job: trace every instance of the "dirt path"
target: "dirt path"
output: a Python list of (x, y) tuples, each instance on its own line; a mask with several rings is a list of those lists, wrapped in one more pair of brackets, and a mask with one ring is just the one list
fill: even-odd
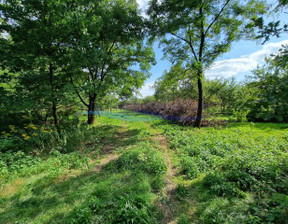
[(174, 167), (172, 158), (169, 152), (169, 148), (167, 140), (162, 134), (158, 133), (152, 137), (152, 141), (156, 142), (158, 145), (160, 151), (162, 152), (165, 159), (166, 160), (167, 168), (165, 179), (165, 185), (163, 191), (164, 195), (158, 200), (158, 204), (162, 211), (164, 216), (163, 217), (161, 221), (161, 223), (170, 224), (176, 224), (177, 222), (175, 215), (176, 215), (175, 206), (175, 191), (177, 186), (173, 181), (174, 177), (176, 176), (177, 172), (176, 168)]
[[(169, 152), (169, 148), (167, 139), (156, 129), (152, 127), (149, 123), (146, 123), (149, 128), (153, 133), (150, 141), (155, 144), (156, 148), (161, 152), (162, 152), (166, 162), (167, 168), (165, 179), (165, 185), (162, 192), (156, 202), (158, 206), (159, 206), (163, 213), (163, 217), (160, 223), (167, 224), (177, 224), (177, 212), (175, 207), (176, 201), (175, 196), (175, 192), (177, 185), (172, 181), (176, 178), (177, 171), (173, 164), (173, 160), (171, 156), (171, 152)], [(104, 146), (103, 150), (102, 155), (106, 155), (100, 159), (99, 164), (94, 167), (94, 172), (101, 172), (101, 169), (109, 163), (118, 159), (121, 154), (117, 154), (117, 149), (118, 145), (115, 142), (111, 143), (111, 141), (109, 145)], [(122, 138), (121, 139), (129, 138), (129, 136), (123, 134), (125, 131), (126, 127), (122, 125), (121, 131), (115, 134), (114, 139)]]
[[(98, 164), (94, 167), (94, 171), (96, 172), (100, 172), (104, 166), (108, 165), (107, 164), (116, 160), (120, 157), (120, 154), (117, 154), (118, 148), (119, 146), (120, 145), (115, 142), (111, 143), (111, 141), (109, 144), (104, 146), (100, 155), (106, 155), (100, 159), (99, 164)], [(121, 130), (117, 132), (115, 132), (115, 136), (113, 136), (116, 140), (119, 139), (126, 139), (130, 137), (126, 135), (123, 133), (126, 131), (127, 127), (126, 123), (121, 126)]]
[(118, 154), (119, 155), (115, 154), (110, 154), (108, 155), (104, 158), (101, 159), (98, 165), (95, 166), (94, 169), (95, 172), (100, 172), (103, 167), (109, 163), (118, 159), (120, 155)]

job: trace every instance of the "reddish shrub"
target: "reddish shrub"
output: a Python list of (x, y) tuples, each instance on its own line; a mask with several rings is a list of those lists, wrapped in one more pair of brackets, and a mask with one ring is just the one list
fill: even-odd
[[(176, 99), (175, 101), (163, 102), (156, 101), (148, 103), (142, 104), (130, 104), (126, 106), (126, 109), (132, 111), (150, 114), (162, 116), (164, 119), (174, 121), (183, 125), (194, 125), (197, 113), (197, 102), (193, 100)], [(209, 120), (203, 120), (201, 126), (221, 126), (225, 124), (225, 121), (217, 120), (211, 121), (213, 120), (207, 121)], [(205, 119), (205, 114), (204, 117)]]

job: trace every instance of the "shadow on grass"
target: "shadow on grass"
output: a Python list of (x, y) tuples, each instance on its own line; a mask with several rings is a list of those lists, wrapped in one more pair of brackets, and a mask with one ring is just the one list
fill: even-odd
[[(131, 216), (138, 223), (154, 223), (150, 219), (155, 219), (158, 213), (152, 204), (152, 191), (150, 180), (148, 174), (138, 170), (123, 170), (117, 164), (117, 160), (109, 163), (98, 172), (93, 170), (83, 171), (79, 174), (67, 172), (66, 176), (62, 172), (54, 174), (48, 170), (45, 174), (40, 176), (23, 186), (23, 188), (15, 194), (5, 198), (0, 198), (0, 223), (86, 223), (90, 222), (86, 220), (92, 220), (97, 223), (117, 223), (121, 219), (125, 220)], [(113, 125), (102, 125), (95, 128), (93, 131), (101, 133), (98, 147), (101, 148), (100, 155), (108, 154), (120, 147), (127, 147), (131, 145), (136, 144), (141, 136), (141, 129), (133, 129), (123, 130), (121, 126)]]
[(136, 143), (139, 139), (139, 135), (142, 131), (139, 129), (130, 129), (123, 131), (120, 128), (120, 126), (110, 125), (105, 125), (100, 127), (101, 130), (103, 130), (103, 135), (100, 140), (100, 143), (102, 150), (99, 155), (103, 155), (109, 153), (114, 150), (116, 150), (120, 147), (128, 147)]
[[(117, 161), (109, 162), (100, 172), (91, 171), (87, 171), (77, 176), (62, 180), (58, 178), (54, 178), (50, 179), (45, 176), (32, 184), (26, 186), (24, 191), (18, 193), (9, 199), (9, 203), (4, 206), (0, 217), (1, 223), (13, 223), (17, 222), (22, 223), (89, 223), (84, 220), (103, 220), (99, 223), (115, 223), (122, 218), (123, 214), (120, 212), (133, 212), (132, 210), (138, 209), (147, 213), (141, 215), (140, 219), (143, 218), (143, 223), (153, 212), (152, 198), (151, 189), (147, 174), (129, 170), (122, 170), (117, 167)], [(127, 204), (131, 204), (131, 208), (127, 208)]]

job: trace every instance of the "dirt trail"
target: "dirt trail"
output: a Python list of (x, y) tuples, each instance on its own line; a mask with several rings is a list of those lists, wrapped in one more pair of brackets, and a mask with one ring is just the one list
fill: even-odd
[[(175, 192), (177, 185), (173, 181), (177, 173), (176, 169), (173, 165), (173, 161), (171, 156), (169, 152), (169, 148), (167, 140), (158, 130), (152, 127), (147, 122), (147, 126), (152, 129), (154, 133), (151, 138), (150, 141), (154, 142), (157, 146), (158, 150), (162, 152), (165, 159), (167, 165), (167, 169), (165, 177), (165, 185), (163, 191), (163, 195), (161, 195), (156, 202), (162, 211), (163, 213), (163, 217), (160, 223), (167, 224), (177, 224), (177, 218), (176, 214), (177, 212), (175, 206), (176, 199), (175, 198)], [(116, 160), (120, 157), (120, 154), (117, 154), (117, 144), (113, 143), (112, 145), (111, 143), (104, 148), (103, 152), (105, 153), (101, 154), (106, 156), (101, 158), (99, 164), (94, 167), (94, 172), (100, 172), (103, 167), (109, 163)], [(122, 127), (122, 130), (120, 132), (116, 133), (115, 138), (128, 138), (130, 137), (123, 134), (125, 127)]]
[(118, 159), (120, 155), (118, 154), (108, 154), (106, 157), (101, 159), (98, 165), (95, 166), (94, 169), (95, 172), (100, 172), (103, 167), (109, 163)]
[[(94, 171), (96, 172), (100, 172), (104, 166), (105, 166), (109, 163), (116, 160), (120, 157), (120, 154), (117, 154), (117, 149), (118, 151), (119, 144), (116, 143), (116, 141), (112, 143), (111, 142), (107, 145), (103, 147), (101, 154), (102, 155), (106, 155), (100, 159), (99, 164), (98, 164), (94, 167)], [(123, 133), (126, 131), (127, 127), (127, 125), (125, 124), (121, 126), (121, 130), (117, 132), (116, 132), (114, 137), (116, 140), (119, 139), (126, 139), (130, 137), (126, 135)]]
[(161, 223), (170, 224), (176, 224), (177, 222), (175, 215), (176, 214), (175, 207), (175, 191), (177, 186), (176, 185), (173, 181), (173, 180), (177, 173), (176, 169), (173, 165), (173, 162), (171, 156), (169, 152), (169, 147), (167, 141), (167, 139), (162, 135), (159, 133), (152, 137), (152, 141), (157, 142), (159, 146), (159, 150), (162, 152), (165, 159), (166, 160), (167, 168), (165, 179), (165, 185), (163, 190), (164, 194), (164, 197), (159, 199), (158, 204), (162, 211), (164, 215), (162, 221), (161, 219)]

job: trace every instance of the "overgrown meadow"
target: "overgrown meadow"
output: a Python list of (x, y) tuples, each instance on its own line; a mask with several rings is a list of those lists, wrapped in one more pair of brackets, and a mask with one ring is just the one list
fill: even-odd
[[(1, 177), (0, 210), (0, 223), (158, 223), (157, 220), (161, 219), (161, 213), (153, 202), (164, 184), (163, 178), (166, 170), (166, 165), (163, 157), (149, 137), (151, 133), (147, 125), (142, 122), (133, 123), (109, 118), (101, 117), (94, 127), (79, 127), (74, 131), (59, 134), (57, 131), (49, 133), (49, 147), (41, 150), (32, 146), (34, 141), (43, 142), (42, 136), (33, 136), (22, 141), (30, 141), (30, 149), (14, 152), (10, 150), (1, 153), (0, 166)], [(110, 155), (114, 155), (118, 159), (109, 161)], [(1, 139), (2, 144), (8, 139)], [(102, 167), (106, 158), (108, 162)]]
[[(175, 223), (285, 223), (287, 219), (288, 203), (288, 162), (288, 128), (287, 124), (231, 123), (224, 127), (198, 129), (176, 125), (156, 117), (132, 112), (123, 111), (111, 113), (103, 113), (94, 126), (80, 126), (69, 132), (59, 133), (56, 129), (26, 138), (22, 136), (24, 149), (13, 152), (12, 148), (1, 152), (0, 167), (1, 176), (0, 183), (0, 223), (133, 223), (167, 223), (162, 205), (173, 207), (169, 219)], [(165, 191), (169, 161), (166, 156), (170, 156), (176, 172), (171, 181), (176, 185), (169, 197), (173, 197), (173, 204), (169, 205), (169, 201)], [(164, 136), (167, 142), (168, 154), (163, 152), (159, 136)], [(5, 144), (11, 136), (1, 139), (1, 145)], [(31, 131), (38, 131), (38, 127), (30, 125)], [(25, 147), (25, 141), (30, 143), (30, 148)]]
[(288, 219), (287, 213), (288, 205), (288, 161), (288, 156), (287, 152), (288, 146), (288, 124), (241, 123), (228, 125), (227, 127), (195, 129), (188, 127), (182, 127), (175, 125), (166, 125), (162, 126), (165, 134), (169, 139), (171, 148), (175, 153), (175, 160), (179, 171), (179, 175), (177, 179), (178, 186), (176, 192), (177, 198), (183, 203), (179, 208), (180, 216), (179, 223), (286, 223)]

